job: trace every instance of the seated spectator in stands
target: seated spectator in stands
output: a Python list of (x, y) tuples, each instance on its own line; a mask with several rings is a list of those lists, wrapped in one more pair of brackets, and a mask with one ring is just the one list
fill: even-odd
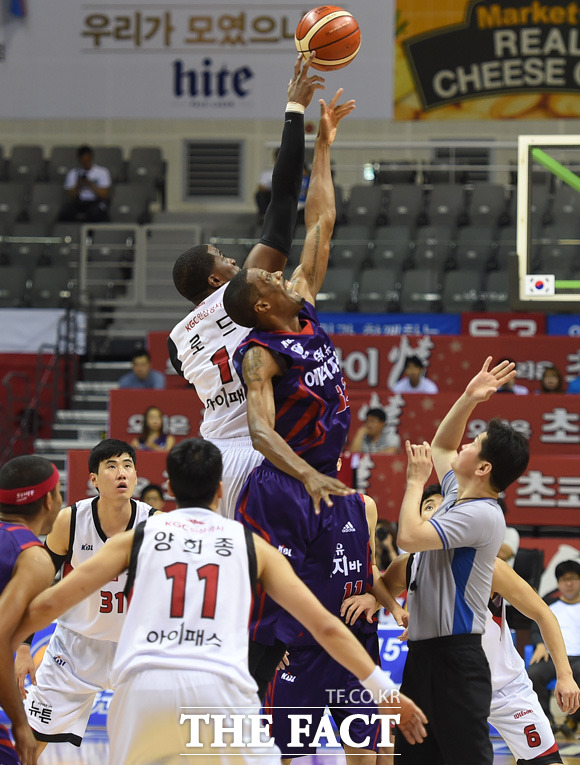
[(576, 394), (580, 394), (580, 376), (570, 381), (567, 389), (567, 393)]
[(140, 500), (154, 508), (155, 510), (164, 511), (164, 500), (162, 487), (156, 484), (148, 484), (143, 489), (140, 496)]
[[(516, 395), (528, 395), (530, 390), (526, 387), (515, 383), (515, 378), (510, 380), (505, 384), (499, 388), (498, 387), (497, 393), (510, 393)], [(505, 357), (496, 363), (500, 364), (504, 361), (516, 364), (514, 360), (508, 357)]]
[(135, 449), (150, 451), (169, 451), (173, 446), (175, 442), (175, 438), (164, 431), (163, 412), (156, 406), (150, 406), (145, 412), (143, 418), (143, 425), (141, 435), (133, 440), (130, 445)]
[(79, 166), (68, 171), (65, 180), (64, 187), (68, 195), (68, 200), (60, 211), (59, 220), (67, 222), (108, 222), (108, 211), (110, 192), (112, 180), (109, 170), (102, 166), (94, 164), (92, 147), (83, 144), (77, 151)]
[[(561, 597), (549, 605), (558, 620), (575, 681), (580, 683), (580, 564), (572, 559), (560, 563), (556, 568), (556, 577)], [(532, 642), (536, 644), (528, 669), (528, 673), (543, 710), (554, 727), (554, 722), (550, 710), (550, 692), (546, 685), (557, 677), (553, 662), (532, 624)], [(566, 720), (558, 729), (568, 738), (573, 738), (580, 721), (580, 710), (568, 716)]]
[(365, 422), (357, 431), (350, 445), (349, 450), (354, 453), (391, 454), (398, 454), (400, 450), (400, 438), (397, 433), (390, 431), (386, 424), (386, 415), (383, 409), (379, 408), (370, 408), (367, 413)]
[[(512, 568), (514, 567), (515, 558), (517, 554), (520, 544), (520, 536), (518, 531), (514, 528), (506, 525), (506, 530), (502, 544), (498, 553), (498, 557), (505, 562)], [(498, 497), (497, 501), (505, 517), (506, 517), (508, 509), (504, 500)]]
[(415, 393), (424, 394), (435, 394), (439, 392), (438, 386), (432, 381), (427, 378), (424, 373), (425, 368), (423, 363), (419, 357), (415, 355), (408, 358), (406, 362), (403, 374), (399, 380), (393, 387), (393, 392), (401, 394)]
[(152, 369), (150, 355), (145, 351), (141, 350), (135, 352), (132, 358), (132, 371), (122, 376), (118, 383), (118, 388), (160, 389), (164, 389), (166, 384), (165, 376), (162, 372)]
[(544, 369), (540, 383), (540, 393), (565, 393), (563, 377), (559, 369), (555, 366), (549, 366)]
[(391, 562), (396, 559), (399, 555), (396, 543), (396, 524), (384, 519), (378, 519), (375, 531), (375, 563), (381, 572), (386, 570)]

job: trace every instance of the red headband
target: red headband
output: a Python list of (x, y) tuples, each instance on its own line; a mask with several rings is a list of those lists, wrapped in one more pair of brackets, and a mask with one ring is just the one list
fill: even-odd
[(52, 491), (56, 486), (60, 478), (58, 470), (53, 464), (53, 471), (50, 477), (44, 481), (36, 485), (11, 489), (0, 489), (0, 503), (8, 505), (26, 505), (44, 497), (48, 493)]

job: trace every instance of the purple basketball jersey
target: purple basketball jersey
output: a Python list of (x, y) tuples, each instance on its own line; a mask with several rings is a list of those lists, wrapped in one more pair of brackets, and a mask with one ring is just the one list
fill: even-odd
[[(340, 617), (340, 609), (344, 599), (370, 591), (373, 584), (372, 561), (364, 499), (359, 493), (343, 497), (333, 497), (334, 504), (328, 517), (332, 519), (332, 526), (327, 526), (306, 555), (300, 574), (302, 580), (330, 612)], [(286, 612), (282, 612), (277, 632), (279, 639), (291, 646), (316, 645), (315, 638)], [(352, 627), (353, 633), (360, 635), (376, 633), (377, 627), (376, 618), (371, 625), (364, 617), (360, 617)], [(321, 569), (321, 561), (326, 561), (326, 571)]]
[(333, 343), (321, 326), (314, 307), (306, 302), (299, 315), (302, 328), (301, 333), (252, 331), (239, 346), (234, 355), (234, 364), (241, 378), (243, 356), (252, 345), (260, 345), (283, 357), (288, 365), (288, 371), (279, 379), (274, 381), (274, 394), (276, 413), (275, 430), (291, 447), (295, 452), (317, 470), (328, 475), (336, 475), (337, 462), (348, 434), (350, 422), (350, 411), (345, 384)]
[[(30, 530), (24, 526), (7, 522), (0, 522), (0, 595), (10, 580), (19, 555), (24, 550), (32, 546), (42, 546), (42, 544)], [(12, 764), (16, 765), (20, 762), (7, 730), (4, 726), (0, 725), (0, 763)]]
[(29, 529), (24, 526), (7, 522), (0, 522), (0, 593), (2, 592), (11, 578), (18, 557), (22, 551), (32, 546), (42, 546), (42, 544), (34, 534)]

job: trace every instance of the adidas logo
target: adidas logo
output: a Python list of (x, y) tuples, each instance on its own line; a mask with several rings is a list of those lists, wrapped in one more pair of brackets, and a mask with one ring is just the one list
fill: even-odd
[(356, 529), (350, 521), (346, 523), (342, 529), (343, 534), (344, 533), (349, 532), (354, 532), (357, 530)]

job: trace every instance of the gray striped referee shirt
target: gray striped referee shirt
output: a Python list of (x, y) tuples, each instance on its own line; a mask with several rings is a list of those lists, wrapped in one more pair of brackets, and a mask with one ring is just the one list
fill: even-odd
[(455, 475), (451, 470), (442, 481), (443, 503), (430, 520), (442, 540), (443, 549), (424, 551), (416, 555), (412, 566), (408, 596), (408, 607), (413, 616), (409, 624), (409, 640), (417, 640), (459, 634), (482, 634), (485, 629), (487, 604), (490, 597), (495, 559), (502, 543), (505, 531), (505, 520), (499, 504), (491, 498), (472, 499), (455, 505), (458, 487)]

